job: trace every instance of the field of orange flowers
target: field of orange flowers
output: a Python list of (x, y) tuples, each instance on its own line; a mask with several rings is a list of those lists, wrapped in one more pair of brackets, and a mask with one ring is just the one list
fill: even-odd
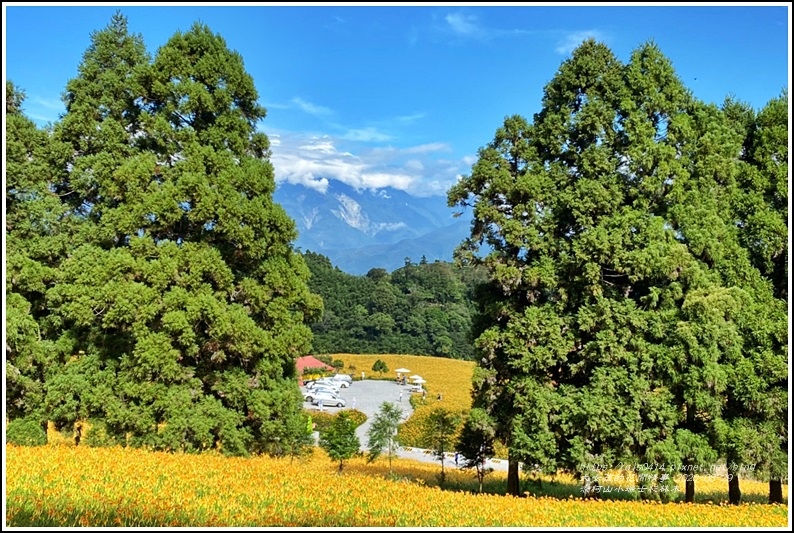
[[(368, 464), (361, 458), (352, 459), (341, 474), (320, 448), (304, 459), (228, 458), (213, 454), (170, 454), (134, 449), (61, 446), (19, 447), (6, 445), (6, 525), (16, 527), (42, 526), (46, 527), (107, 526), (140, 527), (266, 527), (271, 526), (340, 527), (501, 527), (639, 527), (787, 527), (789, 508), (785, 505), (661, 504), (630, 501), (506, 497), (440, 489), (436, 483), (437, 466), (397, 458), (393, 476), (389, 476), (385, 459)], [(470, 483), (472, 472), (450, 471), (447, 487)], [(764, 489), (744, 482), (742, 492)]]

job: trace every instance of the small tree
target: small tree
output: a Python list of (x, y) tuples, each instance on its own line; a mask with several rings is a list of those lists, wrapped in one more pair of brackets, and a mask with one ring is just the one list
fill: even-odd
[(389, 461), (389, 472), (392, 473), (392, 459), (396, 456), (396, 452), (399, 446), (396, 439), (397, 431), (401, 415), (401, 411), (398, 407), (391, 403), (383, 402), (379, 411), (376, 415), (368, 431), (368, 442), (369, 452), (367, 461), (372, 462), (379, 457), (385, 448)]
[(439, 478), (440, 485), (444, 483), (446, 478), (444, 463), (444, 454), (452, 448), (454, 443), (454, 436), (460, 422), (461, 418), (459, 414), (443, 409), (436, 409), (429, 415), (426, 430), (430, 445), (435, 457), (441, 461), (441, 472)]
[(377, 360), (376, 360), (372, 367), (372, 372), (378, 372), (382, 377), (382, 374), (389, 371), (387, 364), (383, 361), (379, 359)]
[(464, 424), (457, 442), (457, 449), (464, 458), (461, 468), (475, 468), (479, 486), (479, 492), (483, 492), (483, 481), (485, 476), (494, 470), (485, 466), (485, 459), (494, 455), (495, 429), (494, 422), (482, 408), (473, 408)]
[(360, 442), (355, 432), (356, 424), (345, 411), (338, 413), (329, 429), (321, 433), (319, 441), (319, 445), (326, 451), (332, 461), (339, 461), (339, 471), (342, 472), (344, 465), (344, 461), (354, 456), (359, 450), (360, 446)]

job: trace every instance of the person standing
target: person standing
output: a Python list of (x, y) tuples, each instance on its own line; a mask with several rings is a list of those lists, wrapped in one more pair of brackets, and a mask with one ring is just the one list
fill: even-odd
[(352, 409), (355, 409), (356, 405), (356, 397), (353, 397), (352, 400)]
[(459, 457), (459, 452), (456, 451), (454, 457), (455, 466), (458, 467)]
[(400, 389), (399, 396), (399, 401), (402, 402), (403, 395), (403, 391), (401, 390)]

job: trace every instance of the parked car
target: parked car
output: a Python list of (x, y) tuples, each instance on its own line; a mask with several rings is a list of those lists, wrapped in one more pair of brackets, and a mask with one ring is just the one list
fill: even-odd
[(348, 382), (345, 380), (340, 380), (333, 377), (325, 377), (317, 380), (316, 382), (319, 384), (324, 383), (339, 388), (348, 388), (352, 381)]
[(314, 381), (306, 382), (304, 386), (307, 390), (311, 390), (320, 387), (331, 390), (338, 395), (340, 392), (340, 388), (337, 382), (316, 380)]
[(338, 382), (343, 383), (347, 383), (348, 386), (353, 383), (353, 377), (347, 374), (335, 374), (331, 379)]
[(315, 405), (321, 404), (327, 406), (343, 407), (347, 404), (345, 400), (337, 395), (329, 392), (323, 391), (313, 392), (315, 391), (310, 391), (304, 394), (305, 400)]
[(320, 385), (307, 389), (307, 393), (322, 393), (320, 392), (332, 394), (340, 397), (340, 393), (339, 389), (334, 389)]

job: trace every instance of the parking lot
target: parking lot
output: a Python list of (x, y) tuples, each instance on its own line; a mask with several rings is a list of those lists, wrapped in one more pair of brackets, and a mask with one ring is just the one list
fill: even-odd
[[(356, 433), (360, 442), (362, 451), (368, 451), (368, 441), (367, 432), (374, 418), (383, 402), (390, 402), (402, 408), (403, 412), (402, 420), (406, 420), (414, 412), (409, 400), (410, 394), (410, 386), (399, 385), (393, 380), (369, 380), (354, 381), (349, 388), (340, 388), (340, 396), (346, 400), (346, 406), (342, 408), (331, 407), (325, 406), (323, 410), (330, 413), (335, 413), (341, 410), (353, 408), (353, 402), (355, 398), (355, 408), (367, 415), (367, 420), (357, 428)], [(419, 448), (406, 448), (400, 447), (397, 452), (398, 457), (408, 458), (424, 462), (439, 463), (437, 459), (427, 450)], [(496, 470), (506, 471), (508, 464), (507, 460), (493, 459), (488, 459), (485, 466)], [(447, 468), (454, 468), (454, 452), (445, 453)], [(311, 411), (318, 411), (319, 407), (305, 402), (304, 406)], [(400, 401), (400, 394), (402, 390), (402, 401)], [(301, 387), (302, 393), (306, 389)], [(315, 440), (319, 435), (315, 433)]]
[[(384, 402), (390, 402), (402, 408), (403, 412), (402, 420), (407, 419), (414, 412), (409, 400), (410, 394), (410, 386), (398, 385), (395, 381), (387, 380), (362, 380), (354, 381), (349, 388), (341, 388), (340, 395), (346, 402), (346, 407), (340, 408), (325, 406), (323, 410), (330, 413), (334, 413), (341, 410), (354, 408), (367, 415), (367, 421), (357, 428), (356, 432), (361, 444), (361, 450), (367, 450), (367, 432), (375, 416)], [(314, 411), (319, 411), (319, 407), (305, 402), (305, 408)], [(400, 394), (402, 390), (402, 401), (400, 401)], [(305, 392), (305, 388), (301, 387), (302, 392)]]

